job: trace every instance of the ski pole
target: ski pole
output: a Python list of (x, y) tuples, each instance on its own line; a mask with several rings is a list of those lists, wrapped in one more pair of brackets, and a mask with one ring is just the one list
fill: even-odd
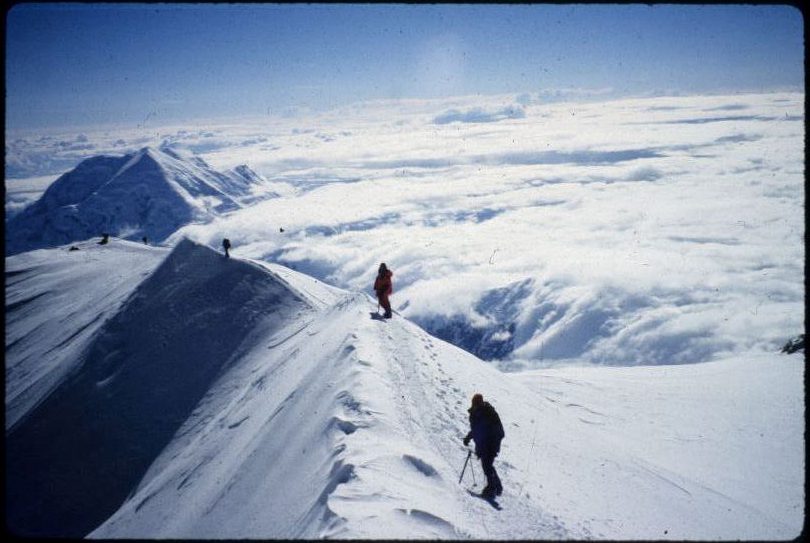
[(459, 485), (462, 481), (463, 477), (465, 471), (471, 455), (471, 451), (469, 450), (468, 449), (468, 454), (465, 460), (465, 461), (459, 480)]

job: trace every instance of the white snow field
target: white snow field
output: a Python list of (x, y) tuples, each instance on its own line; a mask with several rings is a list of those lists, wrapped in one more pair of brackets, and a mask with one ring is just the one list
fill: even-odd
[[(6, 257), (6, 426), (7, 526), (16, 534), (88, 536), (92, 538), (609, 539), (794, 539), (804, 527), (804, 354), (755, 353), (691, 365), (630, 367), (558, 367), (507, 374), (465, 351), (433, 337), (398, 313), (389, 322), (370, 318), (377, 305), (364, 291), (339, 289), (282, 266), (245, 258), (228, 258), (205, 246), (183, 239), (173, 248), (152, 248), (115, 238), (107, 246), (84, 242), (76, 252), (66, 246)], [(505, 489), (498, 509), (468, 494), (467, 488), (481, 488), (483, 476), (476, 462), (458, 482), (466, 451), (460, 440), (468, 430), (466, 409), (474, 392), (481, 392), (500, 414), (507, 434), (496, 462)]]

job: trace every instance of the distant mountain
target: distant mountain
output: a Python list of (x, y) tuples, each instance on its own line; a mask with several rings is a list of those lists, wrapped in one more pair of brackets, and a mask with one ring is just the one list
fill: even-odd
[(244, 165), (229, 171), (219, 172), (211, 168), (203, 159), (165, 147), (158, 149), (147, 147), (123, 157), (99, 156), (87, 159), (55, 181), (36, 202), (6, 223), (6, 255), (87, 239), (105, 233), (128, 239), (140, 239), (144, 236), (159, 243), (182, 226), (192, 222), (207, 222), (217, 215), (237, 209), (261, 199), (277, 196), (270, 188), (267, 181)]
[[(323, 539), (536, 540), (635, 539), (788, 540), (800, 536), (804, 520), (804, 358), (773, 353), (734, 355), (719, 361), (663, 367), (563, 367), (508, 374), (429, 334), (399, 314), (387, 322), (373, 319), (377, 304), (366, 293), (337, 289), (277, 264), (231, 257), (185, 239), (172, 249), (117, 239), (113, 244), (77, 243), (78, 251), (54, 249), (28, 252), (6, 258), (6, 528), (16, 536), (103, 539)], [(478, 391), (497, 409), (507, 433), (495, 463), (504, 485), (500, 511), (467, 493), (484, 487), (480, 462), (464, 448), (470, 397)], [(489, 295), (488, 313), (510, 312), (511, 301), (526, 285)]]

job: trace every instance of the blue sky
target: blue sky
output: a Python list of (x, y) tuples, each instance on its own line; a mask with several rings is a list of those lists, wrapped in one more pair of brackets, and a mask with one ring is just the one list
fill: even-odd
[(149, 118), (174, 122), (203, 117), (284, 114), (294, 108), (323, 109), (355, 101), (384, 98), (430, 98), (463, 94), (532, 93), (555, 89), (612, 89), (613, 95), (756, 91), (804, 89), (803, 17), (795, 7), (774, 5), (503, 5), (199, 4), (19, 4), (6, 14), (6, 129), (76, 125), (137, 123)]

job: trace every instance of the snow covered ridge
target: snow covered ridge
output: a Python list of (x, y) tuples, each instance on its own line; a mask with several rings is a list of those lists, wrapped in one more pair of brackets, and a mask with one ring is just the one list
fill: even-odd
[(54, 246), (107, 233), (127, 239), (139, 239), (144, 236), (156, 242), (161, 242), (180, 227), (190, 223), (206, 222), (219, 215), (276, 195), (269, 188), (266, 181), (244, 165), (225, 172), (216, 172), (200, 158), (183, 154), (168, 147), (155, 148), (145, 147), (139, 151), (123, 156), (99, 156), (86, 159), (75, 168), (54, 181), (37, 201), (13, 217), (6, 223), (6, 254), (14, 254), (37, 248)]
[[(208, 249), (189, 242), (181, 243), (143, 282), (120, 282), (128, 297), (67, 362), (72, 368), (48, 397), (25, 402), (38, 407), (11, 417), (7, 443), (9, 485), (15, 498), (7, 510), (10, 525), (26, 533), (84, 535), (113, 512), (205, 394), (213, 382), (229, 363), (240, 355), (240, 346), (251, 333), (270, 331), (310, 306), (270, 273), (246, 263), (226, 261)], [(31, 391), (37, 362), (7, 346), (8, 372), (24, 374), (9, 382), (8, 398), (13, 400)], [(92, 258), (76, 268), (96, 267), (92, 260), (108, 261), (117, 256), (131, 257), (144, 249), (134, 243), (101, 255), (108, 247), (90, 246), (68, 255), (75, 259)], [(57, 287), (74, 286), (72, 294), (97, 298), (107, 292), (101, 277), (89, 285), (80, 287), (63, 279), (50, 284)], [(28, 309), (25, 303), (9, 312), (10, 328), (14, 334), (17, 314)], [(41, 337), (54, 351), (67, 346), (56, 338)], [(82, 310), (71, 318), (80, 321), (73, 325), (81, 330)], [(119, 263), (119, 273), (132, 274), (127, 270)]]
[[(92, 538), (163, 538), (668, 539), (789, 539), (799, 536), (804, 523), (803, 359), (800, 355), (759, 354), (687, 366), (623, 368), (560, 368), (505, 374), (463, 350), (436, 339), (398, 314), (390, 322), (370, 319), (376, 304), (363, 293), (336, 289), (280, 265), (225, 257), (204, 246), (184, 240), (171, 250), (113, 238), (109, 245), (79, 244), (79, 250), (45, 249), (6, 258), (6, 415), (7, 526), (16, 534), (88, 536)], [(480, 392), (497, 408), (507, 433), (496, 465), (505, 487), (501, 512), (469, 496), (466, 489), (482, 483), (480, 465), (471, 465), (461, 485), (457, 481), (466, 453), (460, 441), (467, 430), (466, 409), (473, 392)]]

